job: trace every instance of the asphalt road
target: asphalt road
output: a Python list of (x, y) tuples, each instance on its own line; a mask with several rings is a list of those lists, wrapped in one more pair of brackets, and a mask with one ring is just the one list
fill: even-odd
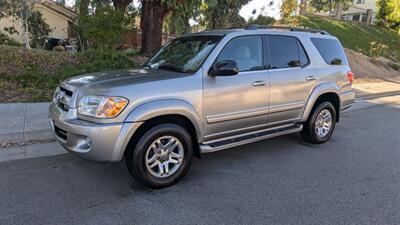
[(357, 110), (343, 114), (330, 143), (316, 146), (303, 143), (297, 134), (268, 140), (206, 155), (200, 160), (196, 159), (189, 173), (183, 181), (170, 188), (154, 191), (145, 188), (131, 178), (125, 168), (124, 164), (107, 164), (88, 162), (74, 157), (68, 154), (37, 159), (21, 160), (0, 163), (0, 224), (179, 224), (358, 224), (400, 224), (400, 108), (392, 104), (387, 104)]

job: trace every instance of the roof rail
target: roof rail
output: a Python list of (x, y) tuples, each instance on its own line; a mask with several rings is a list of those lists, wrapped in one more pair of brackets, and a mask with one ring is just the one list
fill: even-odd
[(327, 31), (315, 29), (310, 29), (293, 27), (285, 26), (267, 26), (255, 25), (251, 25), (244, 28), (247, 30), (251, 30), (266, 29), (270, 29), (285, 30), (299, 32), (306, 32), (319, 34), (326, 35), (330, 35)]

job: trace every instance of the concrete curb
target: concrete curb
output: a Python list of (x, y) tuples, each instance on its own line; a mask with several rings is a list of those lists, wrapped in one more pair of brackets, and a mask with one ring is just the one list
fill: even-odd
[(1, 162), (20, 159), (25, 159), (41, 157), (57, 155), (67, 153), (59, 144), (55, 142), (50, 142), (52, 143), (47, 143), (35, 144), (23, 146), (7, 148), (0, 149), (0, 162)]
[(28, 143), (32, 141), (38, 141), (43, 140), (54, 139), (51, 130), (47, 115), (48, 115), (48, 109), (49, 103), (45, 102), (43, 103), (22, 103), (4, 104), (0, 104), (0, 111), (2, 116), (0, 118), (0, 147), (6, 145), (10, 143), (21, 144)]

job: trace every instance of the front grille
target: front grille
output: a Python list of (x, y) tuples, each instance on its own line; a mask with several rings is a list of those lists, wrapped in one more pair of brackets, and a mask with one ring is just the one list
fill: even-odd
[(64, 130), (55, 125), (54, 126), (55, 134), (61, 139), (65, 140), (66, 142), (67, 138), (67, 131)]
[(68, 111), (71, 98), (73, 94), (73, 92), (62, 87), (60, 87), (59, 93), (57, 95), (57, 103), (58, 107), (65, 111)]
[(64, 92), (67, 96), (71, 97), (73, 94), (73, 92), (62, 87), (60, 87), (60, 91)]

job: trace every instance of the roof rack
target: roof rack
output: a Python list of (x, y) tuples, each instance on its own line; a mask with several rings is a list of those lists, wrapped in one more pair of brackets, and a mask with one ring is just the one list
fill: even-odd
[(301, 32), (306, 32), (319, 34), (326, 35), (330, 35), (327, 31), (315, 29), (310, 29), (293, 27), (285, 26), (268, 26), (254, 25), (250, 25), (245, 28), (246, 30), (250, 30), (267, 29), (286, 30), (290, 31)]

